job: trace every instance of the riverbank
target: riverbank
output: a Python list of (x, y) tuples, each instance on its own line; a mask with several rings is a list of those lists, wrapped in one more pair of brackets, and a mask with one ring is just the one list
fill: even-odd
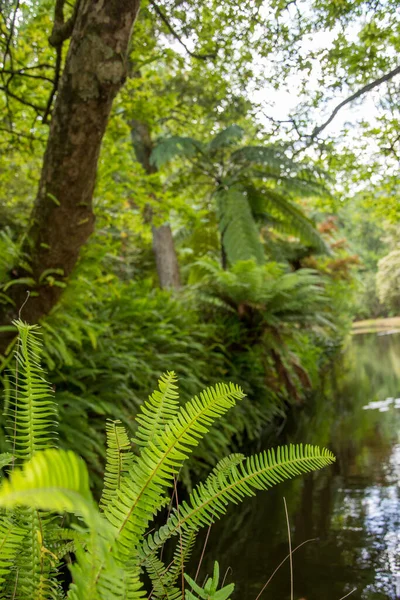
[(400, 317), (392, 317), (390, 318), (376, 319), (372, 319), (357, 321), (353, 323), (352, 330), (352, 334), (355, 335), (365, 333), (375, 333), (388, 334), (400, 332)]

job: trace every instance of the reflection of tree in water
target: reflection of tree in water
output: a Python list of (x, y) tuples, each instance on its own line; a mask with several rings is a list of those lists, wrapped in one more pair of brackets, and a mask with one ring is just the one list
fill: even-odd
[[(293, 547), (310, 538), (320, 538), (300, 549), (294, 556), (295, 597), (310, 600), (336, 600), (356, 586), (353, 599), (396, 599), (396, 573), (400, 573), (399, 555), (400, 543), (400, 499), (397, 485), (400, 473), (400, 448), (397, 444), (400, 411), (393, 408), (386, 412), (362, 409), (371, 401), (400, 396), (400, 336), (385, 336), (365, 335), (355, 339), (346, 357), (347, 365), (341, 366), (342, 376), (335, 381), (334, 392), (327, 397), (320, 397), (303, 411), (293, 416), (292, 435), (287, 431), (285, 441), (305, 441), (330, 446), (337, 455), (337, 462), (333, 468), (285, 484), (238, 507), (233, 507), (226, 519), (212, 527), (203, 573), (210, 572), (212, 561), (217, 557), (223, 569), (232, 566), (233, 574), (228, 577), (237, 582), (237, 599), (253, 600), (276, 566), (288, 552), (286, 527), (282, 497), (287, 499), (293, 534)], [(261, 598), (290, 598), (289, 567), (286, 563)]]

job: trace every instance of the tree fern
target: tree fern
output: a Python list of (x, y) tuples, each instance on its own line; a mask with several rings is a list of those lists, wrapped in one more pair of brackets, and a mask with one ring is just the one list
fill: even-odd
[(159, 168), (168, 162), (179, 156), (189, 158), (201, 151), (202, 144), (195, 139), (188, 137), (172, 136), (161, 141), (154, 149), (151, 156), (151, 163)]
[(219, 227), (221, 234), (222, 244), (227, 256), (229, 263), (234, 263), (241, 260), (247, 260), (253, 258), (261, 265), (264, 261), (264, 252), (259, 233), (247, 200), (242, 190), (238, 188), (230, 188), (218, 191), (216, 195), (219, 218)]
[(236, 143), (243, 138), (244, 132), (242, 128), (237, 125), (233, 124), (218, 133), (209, 143), (208, 148), (211, 152), (227, 147), (232, 144)]

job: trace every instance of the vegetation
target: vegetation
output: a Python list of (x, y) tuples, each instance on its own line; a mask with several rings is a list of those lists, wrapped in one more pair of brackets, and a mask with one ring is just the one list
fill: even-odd
[[(84, 459), (93, 495), (100, 498), (107, 460), (105, 420), (118, 421), (125, 442), (135, 435), (146, 395), (163, 372), (174, 369), (180, 382), (179, 410), (201, 389), (218, 389), (219, 381), (232, 381), (246, 396), (192, 448), (191, 456), (179, 467), (179, 482), (188, 494), (227, 456), (275, 435), (293, 416), (314, 404), (343, 348), (353, 320), (396, 316), (399, 309), (398, 245), (399, 77), (398, 0), (340, 2), (263, 0), (225, 1), (161, 0), (30, 0), (0, 2), (0, 379), (7, 409), (12, 411), (14, 380), (9, 370), (20, 339), (15, 321), (41, 326), (44, 366), (57, 394), (52, 418), (59, 420), (57, 447), (65, 458), (72, 449)], [(194, 580), (187, 579), (186, 594), (228, 596), (232, 591), (217, 589), (218, 571), (201, 593)], [(0, 452), (7, 452), (8, 414), (0, 420)], [(13, 456), (20, 461), (33, 457), (22, 455), (26, 431), (15, 443)]]
[[(140, 581), (141, 568), (145, 567), (152, 584), (152, 594), (158, 598), (195, 598), (178, 581), (192, 550), (197, 532), (225, 514), (229, 502), (239, 503), (246, 497), (296, 475), (331, 464), (335, 458), (331, 452), (311, 446), (284, 447), (248, 457), (235, 454), (222, 459), (204, 482), (197, 485), (186, 501), (179, 503), (175, 486), (166, 523), (154, 532), (148, 532), (151, 520), (170, 499), (164, 495), (174, 483), (181, 466), (212, 424), (243, 398), (242, 390), (233, 384), (219, 384), (205, 390), (180, 408), (175, 373), (167, 373), (159, 380), (159, 387), (143, 406), (136, 420), (138, 424), (133, 451), (126, 431), (119, 421), (107, 422), (107, 459), (100, 510), (96, 508), (89, 487), (89, 476), (84, 462), (74, 452), (56, 449), (56, 411), (51, 388), (45, 379), (40, 363), (40, 343), (36, 326), (29, 326), (20, 321), (15, 323), (19, 333), (16, 354), (15, 388), (8, 408), (11, 453), (2, 455), (2, 466), (12, 465), (0, 488), (1, 526), (0, 588), (3, 595), (18, 598), (65, 598), (65, 591), (58, 575), (62, 560), (66, 557), (72, 577), (67, 598), (140, 598), (144, 595)], [(219, 580), (217, 564), (213, 576), (203, 589), (187, 576), (188, 583), (200, 597), (228, 598), (233, 590), (233, 584), (217, 591)], [(172, 564), (166, 566), (158, 554), (168, 539), (179, 536)], [(72, 513), (79, 518), (68, 527), (54, 513)]]

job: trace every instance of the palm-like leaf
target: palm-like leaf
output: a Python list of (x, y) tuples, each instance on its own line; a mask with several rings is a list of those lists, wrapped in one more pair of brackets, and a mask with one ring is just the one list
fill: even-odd
[(241, 260), (247, 260), (253, 258), (261, 265), (264, 261), (264, 250), (260, 239), (260, 235), (253, 217), (247, 198), (241, 189), (232, 187), (227, 189), (218, 191), (216, 195), (219, 219), (219, 227), (221, 232), (222, 242), (224, 248), (230, 265)]
[(193, 138), (177, 136), (172, 136), (161, 141), (154, 149), (151, 155), (151, 164), (155, 165), (158, 168), (177, 157), (181, 156), (186, 158), (190, 158), (202, 151), (202, 144)]
[(309, 244), (317, 251), (325, 254), (330, 252), (326, 244), (314, 225), (296, 205), (278, 191), (268, 188), (260, 188), (258, 189), (250, 185), (247, 189), (248, 198), (255, 218), (261, 221), (270, 222), (272, 217), (274, 224), (274, 228), (290, 234), (298, 236), (302, 242)]
[(239, 126), (234, 124), (226, 128), (218, 133), (211, 141), (208, 145), (208, 149), (212, 152), (214, 152), (222, 148), (228, 147), (232, 144), (237, 142), (242, 139), (244, 134), (244, 130)]

